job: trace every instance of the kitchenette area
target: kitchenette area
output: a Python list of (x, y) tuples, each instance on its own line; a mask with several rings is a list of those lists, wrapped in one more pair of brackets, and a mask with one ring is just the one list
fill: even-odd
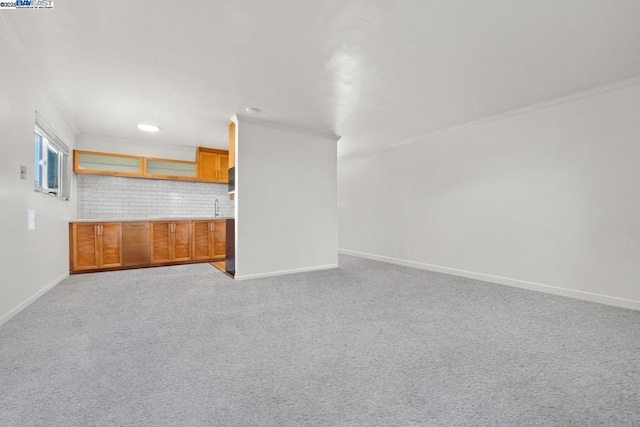
[(229, 192), (229, 170), (233, 160), (227, 150), (197, 147), (194, 161), (138, 156), (126, 154), (79, 150), (73, 152), (73, 171), (76, 179), (77, 218), (69, 222), (69, 269), (72, 274), (79, 273), (196, 263), (209, 263), (233, 277), (234, 215), (233, 194)]
[(74, 195), (77, 202), (77, 216), (68, 222), (69, 256), (69, 274), (200, 263), (208, 263), (237, 281), (337, 267), (337, 180), (336, 137), (236, 113), (228, 124), (228, 141), (214, 147), (174, 146), (140, 142), (106, 140), (90, 135), (80, 137), (73, 153)]

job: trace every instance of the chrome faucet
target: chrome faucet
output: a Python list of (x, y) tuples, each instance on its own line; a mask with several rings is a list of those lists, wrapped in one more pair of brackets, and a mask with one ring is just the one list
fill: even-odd
[(219, 203), (218, 199), (215, 199), (214, 206), (214, 211), (215, 217), (218, 217), (219, 215), (219, 210), (218, 203)]

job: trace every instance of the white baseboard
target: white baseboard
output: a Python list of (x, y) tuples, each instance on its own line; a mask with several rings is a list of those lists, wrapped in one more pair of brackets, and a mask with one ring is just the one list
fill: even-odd
[(27, 307), (36, 300), (69, 276), (69, 273), (66, 273), (61, 276), (50, 283), (30, 297), (11, 310), (7, 313), (0, 317), (0, 326), (1, 326), (12, 318)]
[(236, 280), (245, 280), (261, 278), (292, 274), (306, 272), (338, 268), (338, 264), (328, 264), (330, 265), (325, 265), (298, 269), (286, 270), (264, 273), (253, 274), (241, 276), (236, 275), (234, 278)]
[(635, 310), (640, 310), (640, 301), (632, 300), (577, 290), (532, 282), (470, 271), (412, 261), (379, 255), (344, 249), (339, 249), (339, 253), (343, 254), (410, 267), (479, 280), (530, 290), (568, 297), (593, 302), (605, 304)]

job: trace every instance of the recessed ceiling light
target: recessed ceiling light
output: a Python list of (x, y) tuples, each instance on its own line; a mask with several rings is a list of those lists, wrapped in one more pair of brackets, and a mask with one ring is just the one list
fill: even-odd
[(256, 114), (260, 112), (261, 110), (259, 108), (253, 107), (247, 107), (245, 110), (247, 113)]
[(147, 132), (158, 132), (160, 129), (161, 128), (156, 125), (144, 123), (139, 123), (137, 126), (139, 130), (141, 130)]

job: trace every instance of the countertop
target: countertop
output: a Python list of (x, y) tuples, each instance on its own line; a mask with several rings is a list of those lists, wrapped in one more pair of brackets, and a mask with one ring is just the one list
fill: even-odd
[(101, 222), (105, 223), (112, 222), (136, 222), (159, 221), (175, 221), (198, 220), (220, 220), (233, 219), (233, 217), (218, 217), (208, 216), (204, 217), (184, 216), (177, 217), (160, 217), (138, 218), (107, 218), (85, 219), (76, 219), (68, 221), (71, 223), (94, 223)]

